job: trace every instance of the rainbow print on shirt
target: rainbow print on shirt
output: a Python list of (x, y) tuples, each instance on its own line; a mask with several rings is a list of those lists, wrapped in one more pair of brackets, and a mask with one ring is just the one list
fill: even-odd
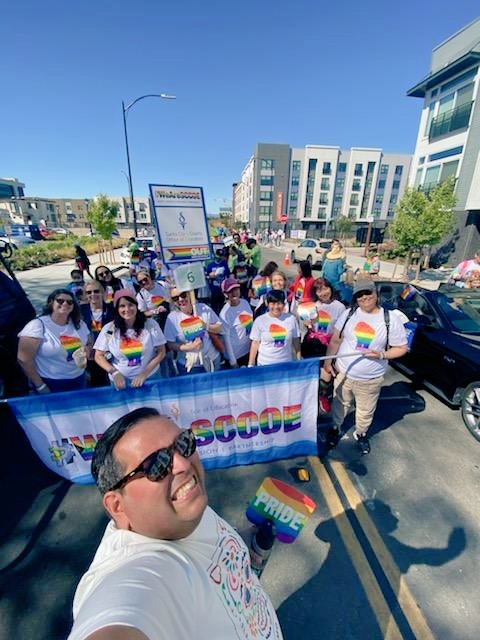
[(325, 311), (320, 309), (318, 312), (317, 322), (318, 324), (318, 328), (317, 330), (322, 332), (327, 333), (328, 328), (332, 321), (332, 319), (329, 313)]
[(275, 324), (271, 324), (269, 327), (269, 332), (274, 341), (274, 346), (279, 348), (285, 346), (286, 330), (283, 326)]
[(250, 314), (245, 312), (241, 312), (238, 316), (241, 325), (245, 330), (246, 334), (249, 335), (253, 324), (253, 316)]
[(198, 316), (192, 316), (187, 318), (180, 321), (180, 327), (184, 335), (185, 339), (189, 342), (194, 340), (198, 337), (203, 338), (205, 331), (205, 326), (203, 322)]
[(96, 320), (92, 318), (90, 329), (93, 334), (98, 335), (100, 332), (102, 328), (102, 324), (101, 320)]
[(127, 358), (129, 367), (140, 365), (141, 363), (143, 351), (143, 346), (142, 342), (137, 339), (126, 336), (122, 336), (120, 340), (120, 352)]
[(295, 300), (297, 300), (297, 301), (302, 299), (304, 295), (304, 284), (301, 282), (299, 282), (295, 291)]
[(165, 302), (165, 298), (164, 298), (160, 295), (152, 295), (151, 298), (151, 304), (156, 308), (163, 304)]
[(367, 322), (359, 321), (355, 326), (353, 331), (355, 336), (357, 340), (356, 350), (365, 350), (370, 348), (370, 345), (376, 334), (374, 329)]
[(82, 347), (82, 344), (78, 336), (74, 336), (60, 335), (59, 339), (62, 346), (67, 352), (67, 361), (73, 361), (73, 353), (78, 349)]

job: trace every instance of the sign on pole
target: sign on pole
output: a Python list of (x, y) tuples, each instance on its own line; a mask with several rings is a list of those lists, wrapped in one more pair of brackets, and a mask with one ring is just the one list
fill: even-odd
[(200, 262), (188, 264), (182, 266), (178, 266), (173, 272), (174, 279), (176, 288), (180, 291), (184, 291), (193, 290), (205, 286), (206, 282), (203, 268)]
[(173, 185), (165, 185), (149, 184), (153, 204), (155, 221), (164, 262), (171, 267), (176, 264), (206, 260), (212, 257), (212, 251), (202, 188)]

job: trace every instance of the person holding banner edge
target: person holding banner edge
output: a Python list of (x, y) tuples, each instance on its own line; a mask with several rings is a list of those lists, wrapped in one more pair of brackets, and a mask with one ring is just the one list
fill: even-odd
[[(181, 430), (171, 419), (160, 415), (156, 409), (142, 408), (128, 413), (110, 426), (98, 442), (92, 460), (92, 473), (103, 498), (103, 505), (111, 519), (91, 565), (77, 586), (73, 606), (74, 623), (68, 640), (184, 640), (201, 636), (205, 638), (225, 638), (282, 640), (282, 634), (274, 608), (251, 569), (249, 551), (237, 532), (209, 507), (204, 481), (204, 471), (196, 449), (195, 438), (190, 430)], [(185, 614), (185, 598), (189, 600), (188, 615)], [(234, 589), (228, 588), (231, 583), (239, 586)]]

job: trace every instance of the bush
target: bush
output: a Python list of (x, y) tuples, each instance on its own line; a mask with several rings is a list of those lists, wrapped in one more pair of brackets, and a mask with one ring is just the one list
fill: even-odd
[(387, 241), (378, 245), (378, 251), (381, 259), (389, 260), (390, 259), (394, 259), (398, 257), (405, 257), (407, 252), (404, 248), (399, 247), (397, 243), (391, 239)]

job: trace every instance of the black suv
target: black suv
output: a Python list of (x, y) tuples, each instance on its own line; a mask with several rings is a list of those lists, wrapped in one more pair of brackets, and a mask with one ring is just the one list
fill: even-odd
[(24, 395), (28, 394), (28, 385), (26, 379), (17, 363), (18, 332), (35, 316), (35, 310), (13, 272), (8, 261), (12, 250), (7, 243), (0, 241), (0, 398)]

